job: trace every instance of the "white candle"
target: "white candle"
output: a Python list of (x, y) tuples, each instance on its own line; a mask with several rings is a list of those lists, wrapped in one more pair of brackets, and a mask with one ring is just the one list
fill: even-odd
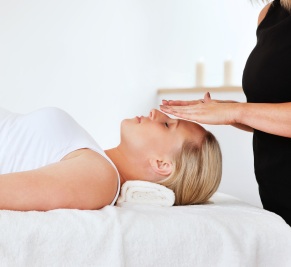
[(233, 73), (233, 64), (231, 60), (229, 59), (227, 59), (224, 63), (224, 84), (225, 86), (229, 86), (233, 85), (232, 77)]
[(203, 59), (201, 59), (197, 62), (196, 67), (196, 87), (202, 87), (204, 86), (205, 72), (205, 68), (204, 64)]

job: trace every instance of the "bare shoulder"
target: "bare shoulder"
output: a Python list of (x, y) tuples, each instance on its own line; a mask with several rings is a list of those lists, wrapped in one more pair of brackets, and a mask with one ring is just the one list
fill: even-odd
[(272, 2), (268, 4), (261, 10), (261, 11), (258, 18), (258, 25), (262, 22), (267, 14), (270, 7), (272, 3)]
[(116, 184), (117, 180), (117, 173), (115, 169), (111, 163), (105, 158), (100, 154), (96, 152), (89, 149), (81, 149), (74, 151), (69, 154), (60, 161), (63, 162), (75, 164), (78, 161), (80, 165), (84, 165), (88, 168), (84, 170), (84, 174), (86, 174), (98, 177), (98, 179), (109, 183), (113, 181), (115, 181), (112, 183)]
[(89, 149), (82, 149), (78, 156), (73, 157), (62, 162), (72, 167), (71, 173), (72, 172), (85, 182), (80, 186), (86, 191), (91, 191), (92, 197), (96, 196), (97, 202), (104, 206), (110, 204), (113, 200), (116, 194), (118, 185), (118, 174), (116, 170), (113, 166), (108, 160), (98, 153)]
[(61, 202), (68, 203), (65, 205), (69, 208), (86, 209), (99, 209), (107, 205), (111, 204), (116, 194), (118, 185), (118, 175), (115, 169), (108, 160), (98, 153), (89, 149), (81, 149), (71, 153), (63, 160), (53, 166), (47, 166), (42, 170), (43, 172), (47, 168), (46, 173), (51, 172), (52, 176), (59, 181), (60, 186), (64, 186), (65, 190), (62, 191), (61, 195)]

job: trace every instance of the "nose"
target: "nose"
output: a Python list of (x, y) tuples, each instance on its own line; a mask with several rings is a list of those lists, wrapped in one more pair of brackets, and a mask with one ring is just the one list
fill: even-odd
[(153, 109), (150, 111), (149, 118), (152, 120), (160, 120), (169, 119), (169, 117), (163, 113), (157, 110), (158, 109)]
[(152, 120), (154, 120), (156, 116), (156, 111), (158, 110), (152, 109), (149, 114), (149, 118)]
[(160, 112), (156, 109), (152, 109), (150, 112), (149, 117), (151, 120), (155, 120), (159, 119), (163, 114), (164, 116), (164, 114)]

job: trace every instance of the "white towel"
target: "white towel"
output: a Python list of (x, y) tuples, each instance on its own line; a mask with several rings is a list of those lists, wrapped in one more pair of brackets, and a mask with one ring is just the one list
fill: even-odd
[(127, 181), (122, 186), (120, 195), (117, 201), (117, 206), (121, 206), (127, 203), (147, 204), (161, 206), (173, 206), (175, 199), (175, 195), (173, 191), (162, 185), (150, 182), (142, 181)]
[(227, 195), (216, 192), (210, 205), (194, 205), (167, 207), (133, 204), (123, 207), (107, 206), (99, 210), (86, 210), (60, 209), (43, 212), (30, 211), (24, 212), (0, 210), (0, 267), (20, 267), (24, 266), (35, 267), (96, 267), (147, 267), (151, 266), (166, 267), (206, 267), (275, 267), (291, 267), (291, 231), (289, 226), (278, 216), (263, 209), (254, 207)]

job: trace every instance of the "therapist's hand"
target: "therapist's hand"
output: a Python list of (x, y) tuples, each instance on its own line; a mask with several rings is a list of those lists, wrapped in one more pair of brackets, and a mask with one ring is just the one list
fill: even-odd
[(205, 124), (226, 125), (232, 125), (237, 123), (237, 119), (239, 115), (239, 103), (234, 101), (226, 100), (212, 100), (210, 95), (211, 94), (207, 93), (204, 95), (204, 99), (188, 101), (184, 101), (176, 100), (178, 101), (170, 100), (163, 100), (160, 106), (161, 111), (175, 116), (184, 119), (194, 121)]

